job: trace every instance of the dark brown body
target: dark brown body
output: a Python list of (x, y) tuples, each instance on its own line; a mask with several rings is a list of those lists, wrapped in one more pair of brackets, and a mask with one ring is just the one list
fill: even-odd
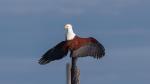
[[(96, 43), (97, 41), (97, 40), (91, 37), (87, 38), (82, 38), (78, 36), (74, 36), (76, 37), (72, 40), (68, 40), (66, 46), (67, 47), (63, 47), (69, 49), (71, 52), (72, 55), (73, 51), (77, 50), (78, 49), (82, 46), (92, 43)], [(71, 55), (70, 54), (70, 56), (71, 56)]]
[(69, 40), (67, 41), (67, 45), (69, 49), (69, 50), (73, 51), (76, 50), (82, 46), (86, 45), (87, 44), (93, 42), (94, 43), (98, 42), (93, 38), (81, 38), (77, 36), (74, 36), (76, 37), (72, 40)]

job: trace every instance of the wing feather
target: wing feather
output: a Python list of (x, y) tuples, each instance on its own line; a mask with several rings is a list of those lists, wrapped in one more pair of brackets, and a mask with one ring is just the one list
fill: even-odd
[(92, 38), (90, 38), (95, 40), (93, 43), (92, 41), (82, 46), (78, 49), (73, 52), (72, 56), (75, 57), (80, 57), (91, 56), (95, 58), (99, 59), (105, 55), (105, 49), (102, 44), (97, 41), (96, 39)]
[(54, 47), (47, 51), (42, 57), (39, 61), (39, 64), (43, 65), (48, 63), (52, 61), (61, 59), (66, 56), (68, 52), (68, 48), (64, 46), (66, 46), (66, 41), (63, 41), (61, 42)]

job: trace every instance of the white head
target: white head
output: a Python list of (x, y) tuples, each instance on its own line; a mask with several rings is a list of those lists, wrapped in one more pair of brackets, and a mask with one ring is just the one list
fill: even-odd
[(71, 24), (67, 24), (63, 27), (68, 30), (69, 29), (71, 28), (72, 30), (72, 25)]
[(67, 35), (66, 33), (67, 40), (71, 40), (75, 38), (74, 37), (77, 35), (73, 32), (73, 28), (71, 24), (66, 24), (64, 27), (66, 31), (67, 29)]

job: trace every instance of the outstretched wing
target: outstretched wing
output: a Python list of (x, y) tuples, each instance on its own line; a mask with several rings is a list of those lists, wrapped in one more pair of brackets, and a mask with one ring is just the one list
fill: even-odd
[(51, 49), (46, 52), (39, 61), (39, 64), (43, 65), (48, 63), (52, 61), (61, 59), (66, 56), (68, 52), (68, 48), (66, 47), (66, 43), (68, 42), (65, 41), (63, 41), (61, 42)]
[(91, 37), (90, 39), (89, 37), (90, 41), (88, 43), (82, 46), (78, 49), (73, 52), (72, 55), (74, 57), (80, 57), (91, 56), (95, 58), (99, 59), (105, 55), (105, 49), (101, 43), (100, 43), (95, 39)]

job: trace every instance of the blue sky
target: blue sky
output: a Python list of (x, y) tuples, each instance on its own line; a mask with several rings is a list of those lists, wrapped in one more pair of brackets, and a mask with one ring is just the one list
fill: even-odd
[(148, 0), (75, 0), (77, 1), (71, 0), (0, 0), (0, 68), (0, 83), (5, 84), (42, 84), (46, 83), (59, 84), (66, 84), (65, 69), (65, 64), (70, 61), (69, 56), (59, 61), (56, 61), (44, 66), (39, 65), (37, 62), (44, 52), (45, 52), (56, 44), (64, 39), (65, 32), (63, 27), (65, 23), (69, 23), (73, 24), (75, 33), (83, 37), (89, 37), (93, 36), (98, 40), (105, 46), (106, 50), (106, 56), (100, 60), (93, 59), (88, 57), (79, 59), (78, 64), (80, 68), (81, 72), (81, 84), (120, 84), (150, 84), (150, 78), (149, 76), (150, 72), (150, 56), (150, 43), (150, 27), (149, 23), (150, 19), (150, 1)]

